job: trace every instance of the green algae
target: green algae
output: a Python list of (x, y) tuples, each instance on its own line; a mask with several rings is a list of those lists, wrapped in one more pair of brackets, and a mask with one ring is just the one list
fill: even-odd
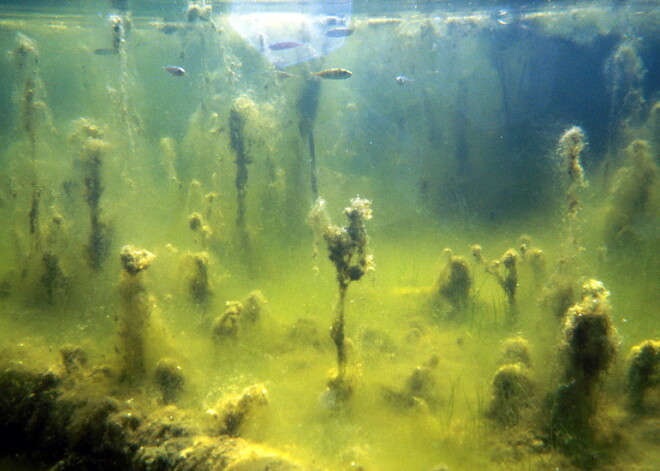
[[(44, 467), (75, 462), (92, 449), (84, 434), (110, 434), (108, 454), (125, 444), (114, 433), (142, 430), (133, 417), (147, 416), (151, 425), (147, 458), (169, 463), (166, 449), (181, 451), (193, 446), (188, 464), (231, 438), (320, 469), (411, 470), (649, 469), (658, 458), (652, 444), (657, 415), (657, 378), (637, 352), (658, 334), (656, 287), (658, 277), (656, 156), (653, 108), (641, 125), (638, 107), (628, 120), (614, 95), (605, 99), (617, 106), (608, 126), (624, 126), (611, 141), (581, 122), (591, 145), (585, 148), (582, 129), (570, 128), (562, 139), (561, 170), (552, 162), (559, 126), (540, 117), (546, 113), (564, 124), (575, 118), (544, 107), (544, 98), (527, 84), (534, 81), (533, 44), (510, 45), (486, 34), (493, 18), (467, 15), (405, 16), (387, 21), (357, 16), (354, 33), (344, 47), (313, 64), (351, 68), (352, 80), (320, 84), (307, 80), (307, 66), (296, 66), (285, 79), (204, 5), (192, 4), (170, 35), (155, 18), (45, 20), (39, 16), (1, 20), (0, 42), (15, 60), (1, 63), (15, 96), (0, 91), (0, 104), (16, 130), (0, 133), (0, 215), (7, 229), (0, 234), (0, 339), (4, 371), (28, 370), (7, 378), (18, 401), (36, 388), (47, 395), (65, 393), (69, 415), (33, 419), (55, 429), (61, 418), (77, 456), (54, 458), (51, 432), (22, 443), (24, 454), (37, 453)], [(638, 344), (630, 358), (614, 355), (611, 341), (593, 359), (567, 330), (587, 302), (578, 293), (585, 279), (602, 280), (613, 295), (599, 339), (616, 328), (623, 352)], [(562, 12), (528, 15), (539, 44), (568, 44), (577, 57), (602, 34), (579, 30), (579, 18), (614, 35), (623, 34), (607, 13), (580, 10), (569, 22)], [(316, 247), (306, 218), (317, 192), (328, 200), (326, 211), (337, 221), (347, 198), (357, 194), (372, 201), (377, 216), (369, 225), (369, 253), (364, 228), (349, 209), (347, 228), (326, 224), (330, 264), (324, 247)], [(351, 399), (338, 409), (326, 393), (329, 361), (335, 353), (351, 378)], [(348, 315), (339, 337), (336, 317), (337, 285)], [(173, 78), (161, 66), (183, 60), (188, 74)], [(138, 249), (120, 249), (132, 243), (157, 255), (148, 271)], [(400, 85), (394, 79), (399, 73), (414, 74), (414, 81)], [(595, 68), (622, 49), (613, 44)], [(483, 246), (481, 259), (470, 257), (473, 244)], [(117, 52), (105, 56), (93, 52), (108, 45)], [(71, 412), (71, 404), (87, 401), (83, 412)], [(592, 311), (607, 303), (589, 298)], [(206, 434), (195, 449), (191, 435)], [(367, 65), (357, 50), (373, 55)], [(523, 126), (526, 118), (544, 132)], [(155, 429), (168, 430), (159, 442)]]

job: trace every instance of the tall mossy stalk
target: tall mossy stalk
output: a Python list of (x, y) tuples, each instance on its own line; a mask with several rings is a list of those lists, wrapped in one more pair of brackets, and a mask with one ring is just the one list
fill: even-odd
[(39, 156), (38, 144), (39, 140), (38, 135), (45, 129), (49, 129), (54, 132), (51, 113), (49, 108), (45, 101), (45, 87), (42, 80), (39, 65), (40, 55), (36, 42), (23, 34), (18, 33), (16, 38), (17, 44), (16, 48), (11, 52), (11, 56), (17, 68), (22, 85), (16, 92), (19, 98), (18, 109), (20, 110), (18, 118), (19, 126), (27, 141), (27, 182), (31, 195), (30, 208), (28, 212), (28, 231), (30, 236), (32, 253), (38, 253), (41, 249), (40, 210), (41, 189), (37, 177), (36, 162)]
[(318, 173), (316, 161), (314, 134), (314, 125), (317, 115), (320, 93), (321, 81), (314, 78), (310, 78), (306, 82), (298, 99), (297, 106), (299, 118), (299, 129), (302, 139), (307, 142), (309, 154), (309, 164), (310, 184), (313, 200), (315, 201), (319, 198), (318, 185)]
[(245, 127), (246, 119), (239, 105), (236, 101), (230, 110), (229, 122), (230, 138), (231, 147), (235, 155), (236, 172), (235, 185), (237, 192), (237, 203), (236, 224), (239, 237), (245, 242), (247, 242), (247, 234), (245, 218), (246, 216), (246, 199), (248, 180), (248, 165), (253, 162), (248, 153), (247, 144), (245, 133)]
[(609, 298), (609, 292), (600, 281), (591, 279), (582, 285), (582, 300), (572, 306), (565, 315), (563, 328), (562, 359), (564, 372), (561, 384), (549, 398), (548, 406), (549, 420), (549, 439), (551, 444), (569, 456), (580, 465), (592, 466), (597, 453), (584, 453), (595, 448), (598, 429), (595, 423), (598, 408), (599, 390), (602, 380), (613, 361), (618, 347), (617, 335), (611, 320)]
[(89, 211), (90, 225), (90, 232), (88, 241), (85, 247), (88, 265), (95, 271), (99, 271), (109, 254), (111, 234), (109, 226), (101, 218), (101, 199), (104, 189), (102, 179), (102, 172), (104, 161), (110, 146), (104, 138), (104, 131), (98, 126), (89, 120), (82, 118), (76, 123), (77, 129), (70, 139), (79, 146), (79, 163), (82, 175), (84, 194), (84, 198)]
[(155, 257), (152, 253), (128, 245), (121, 248), (120, 257), (122, 271), (120, 279), (121, 311), (119, 335), (121, 368), (121, 380), (129, 385), (136, 385), (145, 375), (145, 342), (152, 306), (143, 278), (143, 273), (151, 264)]
[(104, 149), (100, 142), (90, 142), (85, 146), (84, 151), (86, 158), (84, 165), (84, 169), (85, 199), (89, 209), (90, 221), (90, 233), (88, 242), (86, 248), (90, 267), (97, 271), (101, 268), (103, 262), (108, 255), (109, 250), (108, 229), (105, 223), (101, 221), (101, 217), (100, 200), (103, 189), (101, 182), (101, 174), (102, 160)]
[(579, 213), (581, 207), (580, 198), (582, 190), (588, 186), (582, 165), (582, 154), (586, 146), (586, 140), (584, 132), (579, 126), (573, 126), (564, 132), (558, 141), (557, 154), (560, 160), (558, 182), (564, 189), (565, 203), (563, 225), (563, 233), (560, 256), (556, 269), (543, 289), (542, 302), (543, 307), (557, 318), (562, 319), (570, 306), (578, 300), (579, 286), (578, 280), (581, 269), (580, 254), (583, 250), (580, 244), (580, 236), (581, 228)]
[(19, 108), (20, 112), (19, 119), (19, 125), (28, 141), (28, 152), (30, 160), (34, 161), (37, 157), (38, 133), (48, 128), (54, 132), (54, 127), (51, 112), (45, 101), (46, 93), (39, 66), (40, 56), (36, 41), (19, 32), (16, 37), (17, 45), (11, 54), (23, 84), (17, 95), (20, 97)]
[(647, 141), (635, 140), (626, 149), (628, 160), (627, 165), (619, 169), (615, 174), (604, 219), (604, 236), (607, 247), (612, 250), (638, 249), (648, 237), (644, 232), (649, 232), (653, 219), (657, 218), (658, 206), (658, 197), (657, 193), (658, 181), (658, 167), (652, 156), (651, 147)]
[(371, 201), (357, 197), (351, 200), (351, 205), (343, 210), (349, 221), (348, 227), (340, 227), (332, 224), (325, 208), (325, 201), (319, 198), (314, 205), (310, 217), (311, 223), (317, 235), (325, 240), (328, 250), (328, 256), (335, 267), (339, 293), (335, 319), (330, 330), (330, 334), (337, 350), (337, 373), (331, 377), (327, 385), (332, 397), (331, 403), (339, 404), (347, 400), (353, 391), (347, 373), (347, 349), (345, 335), (345, 306), (347, 289), (352, 282), (360, 280), (366, 273), (374, 269), (373, 260), (368, 247), (368, 238), (364, 223), (372, 218)]
[(573, 258), (580, 251), (579, 238), (580, 226), (578, 217), (578, 213), (581, 207), (579, 198), (580, 194), (580, 190), (588, 185), (582, 165), (582, 154), (586, 146), (586, 139), (584, 131), (579, 126), (573, 126), (562, 134), (558, 142), (557, 152), (561, 161), (562, 174), (567, 174), (569, 177), (565, 192), (566, 204), (566, 218), (565, 222), (566, 240), (569, 244), (567, 257)]

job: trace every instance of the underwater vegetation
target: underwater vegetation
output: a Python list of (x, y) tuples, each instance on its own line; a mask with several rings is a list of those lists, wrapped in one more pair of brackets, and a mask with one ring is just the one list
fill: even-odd
[(651, 219), (657, 210), (652, 207), (657, 204), (657, 178), (658, 168), (651, 155), (651, 149), (648, 142), (641, 140), (635, 140), (624, 150), (628, 157), (626, 164), (615, 173), (609, 195), (610, 201), (605, 211), (604, 217), (605, 221), (604, 237), (606, 246), (613, 251), (625, 247), (638, 247), (644, 243), (646, 238), (643, 234)]
[(352, 282), (358, 281), (367, 273), (374, 270), (373, 258), (369, 251), (365, 222), (372, 218), (371, 201), (357, 197), (351, 200), (351, 206), (344, 208), (344, 214), (349, 221), (348, 226), (344, 227), (333, 225), (325, 209), (326, 202), (322, 199), (318, 199), (315, 204), (310, 215), (310, 221), (317, 235), (323, 238), (327, 246), (328, 257), (335, 267), (339, 296), (336, 311), (336, 316), (330, 330), (330, 335), (337, 349), (337, 372), (328, 382), (329, 393), (333, 396), (327, 400), (331, 404), (340, 404), (349, 398), (352, 392), (352, 387), (347, 371), (347, 350), (345, 334), (345, 309), (347, 289)]
[(660, 380), (660, 346), (658, 341), (648, 340), (632, 347), (630, 354), (630, 365), (628, 371), (627, 389), (631, 408), (638, 412), (647, 412), (658, 404), (649, 404), (646, 398), (647, 394), (657, 388)]
[(68, 3), (50, 11), (14, 11), (4, 4), (0, 18), (0, 65), (6, 86), (0, 88), (0, 434), (0, 469), (180, 471), (353, 470), (405, 471), (655, 470), (660, 459), (660, 327), (657, 303), (660, 251), (658, 158), (660, 135), (657, 10), (644, 2), (536, 4), (534, 9), (491, 9), (432, 1), (411, 11), (397, 5), (362, 5), (350, 16), (310, 12), (305, 25), (287, 32), (287, 16), (270, 16), (287, 2), (269, 2), (267, 16), (251, 16), (255, 30), (239, 31), (232, 20), (236, 4), (198, 0), (176, 5), (114, 1), (101, 7)]
[[(499, 260), (489, 260), (483, 257), (481, 246), (476, 244), (471, 247), (472, 254), (476, 262), (484, 267), (485, 272), (490, 275), (494, 276), (504, 293), (508, 304), (507, 315), (507, 322), (512, 325), (516, 323), (517, 319), (517, 312), (516, 293), (518, 285), (517, 264), (518, 254), (514, 249), (510, 249), (505, 252)], [(500, 266), (504, 267), (504, 274), (501, 273)]]
[(80, 164), (84, 189), (84, 198), (89, 210), (90, 233), (88, 242), (86, 247), (88, 262), (92, 269), (99, 271), (103, 261), (109, 254), (109, 244), (110, 230), (106, 223), (101, 220), (101, 208), (100, 203), (103, 192), (102, 171), (104, 157), (107, 152), (109, 145), (103, 138), (104, 132), (97, 125), (82, 118), (76, 125), (77, 129), (70, 139), (80, 147)]
[(122, 268), (122, 273), (120, 283), (120, 289), (122, 300), (122, 320), (119, 333), (121, 341), (120, 355), (123, 365), (121, 375), (123, 380), (130, 384), (134, 384), (144, 378), (146, 372), (145, 357), (145, 335), (149, 325), (151, 314), (151, 302), (142, 278), (142, 272), (150, 266), (155, 256), (146, 250), (140, 250), (130, 246), (124, 246), (121, 251), (120, 256)]
[(472, 283), (472, 276), (470, 268), (466, 260), (462, 257), (453, 255), (451, 249), (445, 249), (444, 254), (447, 259), (447, 263), (440, 274), (437, 283), (437, 294), (446, 300), (451, 305), (452, 311), (451, 316), (457, 315), (467, 307)]
[(582, 286), (581, 301), (569, 308), (565, 315), (563, 330), (564, 345), (562, 347), (564, 359), (564, 377), (561, 385), (551, 397), (550, 413), (551, 419), (550, 427), (553, 438), (562, 447), (574, 447), (581, 449), (594, 439), (595, 428), (593, 424), (593, 418), (597, 411), (597, 403), (598, 385), (611, 365), (618, 347), (616, 331), (612, 325), (609, 301), (609, 293), (600, 281), (590, 279)]

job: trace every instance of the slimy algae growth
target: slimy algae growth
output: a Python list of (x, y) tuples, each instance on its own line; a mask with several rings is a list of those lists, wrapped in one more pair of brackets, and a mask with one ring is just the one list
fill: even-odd
[[(354, 15), (343, 48), (281, 71), (233, 31), (225, 14), (206, 2), (191, 2), (183, 12), (111, 11), (109, 15), (11, 12), (0, 17), (1, 69), (8, 85), (0, 91), (0, 255), (0, 468), (11, 470), (322, 470), (405, 471), (655, 470), (660, 460), (660, 320), (656, 294), (660, 277), (658, 163), (660, 124), (657, 12), (575, 6), (530, 12), (401, 12), (391, 16)], [(320, 70), (350, 70), (347, 80), (321, 80), (309, 75)], [(176, 76), (162, 69), (171, 64), (186, 71)]]

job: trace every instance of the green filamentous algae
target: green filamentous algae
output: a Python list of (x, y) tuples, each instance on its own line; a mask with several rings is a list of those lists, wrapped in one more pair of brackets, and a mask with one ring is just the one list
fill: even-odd
[(660, 320), (657, 296), (660, 274), (660, 62), (660, 10), (650, 2), (517, 2), (512, 10), (484, 2), (264, 2), (168, 2), (115, 0), (111, 2), (5, 2), (0, 10), (0, 228), (0, 470), (267, 471), (427, 471), (656, 470), (660, 459)]

